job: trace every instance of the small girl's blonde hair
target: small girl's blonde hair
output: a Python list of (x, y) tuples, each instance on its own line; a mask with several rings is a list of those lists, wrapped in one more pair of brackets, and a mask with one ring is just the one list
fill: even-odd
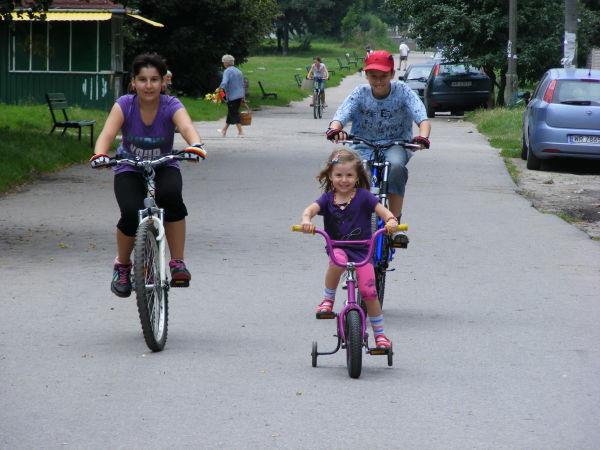
[(369, 189), (370, 185), (368, 175), (361, 158), (356, 152), (347, 148), (341, 147), (333, 150), (328, 159), (324, 168), (319, 173), (316, 178), (324, 192), (329, 192), (334, 190), (334, 188), (330, 178), (334, 165), (338, 163), (353, 163), (357, 174), (357, 187), (362, 188)]

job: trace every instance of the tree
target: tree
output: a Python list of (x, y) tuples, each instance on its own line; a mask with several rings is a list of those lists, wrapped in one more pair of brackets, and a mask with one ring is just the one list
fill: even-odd
[(301, 36), (311, 33), (315, 34), (339, 36), (339, 25), (348, 8), (353, 0), (313, 0), (307, 5), (306, 0), (278, 0), (278, 4), (281, 15), (276, 22), (276, 34), (278, 42), (278, 50), (285, 56), (288, 52), (290, 35), (295, 34)]
[[(507, 65), (506, 48), (508, 37), (508, 2), (500, 2), (494, 0), (389, 0), (385, 6), (398, 16), (409, 17), (412, 37), (418, 38), (423, 47), (442, 46), (446, 51), (446, 55), (454, 59), (469, 59), (474, 65), (482, 66), (498, 88), (498, 104), (504, 104), (503, 97)], [(518, 37), (517, 41), (518, 73), (520, 80), (537, 80), (542, 73), (549, 68), (559, 66), (562, 55), (562, 45), (564, 25), (564, 0), (529, 0), (518, 4)], [(495, 74), (499, 74), (499, 83)]]
[(23, 13), (27, 15), (31, 18), (33, 18), (35, 13), (42, 13), (47, 12), (52, 3), (52, 0), (30, 0), (26, 2), (20, 2), (16, 0), (0, 0), (0, 19), (7, 21), (12, 21), (12, 12), (17, 8), (24, 8), (28, 10)]
[(278, 13), (276, 0), (197, 0), (193, 2), (186, 0), (137, 0), (127, 3), (128, 7), (138, 9), (143, 16), (164, 24), (164, 28), (153, 27), (138, 21), (127, 23), (125, 61), (131, 61), (136, 54), (148, 52), (157, 52), (167, 59), (169, 68), (174, 74), (174, 82), (175, 88), (189, 95), (196, 96), (212, 90), (218, 85), (222, 54), (232, 54), (238, 63), (245, 61), (252, 48), (271, 32)]

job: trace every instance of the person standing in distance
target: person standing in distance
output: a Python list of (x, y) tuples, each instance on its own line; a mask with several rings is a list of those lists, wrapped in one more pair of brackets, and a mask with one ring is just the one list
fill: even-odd
[(399, 65), (399, 70), (406, 70), (408, 66), (408, 61), (407, 61), (410, 50), (408, 46), (405, 42), (406, 41), (402, 41), (399, 47), (400, 58)]
[(238, 137), (244, 134), (241, 126), (239, 110), (241, 104), (245, 102), (244, 81), (242, 72), (234, 66), (235, 60), (232, 55), (227, 54), (222, 57), (222, 63), (225, 68), (223, 75), (222, 81), (219, 87), (225, 92), (228, 111), (225, 126), (217, 131), (222, 134), (220, 135), (225, 136), (230, 125), (236, 125), (238, 132)]

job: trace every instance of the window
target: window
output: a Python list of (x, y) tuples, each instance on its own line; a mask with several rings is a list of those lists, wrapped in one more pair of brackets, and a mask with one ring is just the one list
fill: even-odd
[(104, 21), (86, 21), (16, 22), (10, 41), (10, 71), (41, 72), (69, 72), (92, 73), (111, 70), (111, 20)]

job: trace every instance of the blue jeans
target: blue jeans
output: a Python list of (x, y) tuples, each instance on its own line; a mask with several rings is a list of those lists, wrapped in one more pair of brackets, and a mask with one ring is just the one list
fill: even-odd
[[(405, 188), (408, 178), (408, 170), (406, 167), (414, 152), (403, 147), (399, 146), (394, 146), (384, 150), (385, 159), (390, 162), (390, 170), (388, 176), (388, 192), (390, 193), (404, 196), (405, 192)], [(370, 160), (372, 156), (372, 149), (366, 146), (356, 145), (353, 149), (358, 152), (362, 159)]]

